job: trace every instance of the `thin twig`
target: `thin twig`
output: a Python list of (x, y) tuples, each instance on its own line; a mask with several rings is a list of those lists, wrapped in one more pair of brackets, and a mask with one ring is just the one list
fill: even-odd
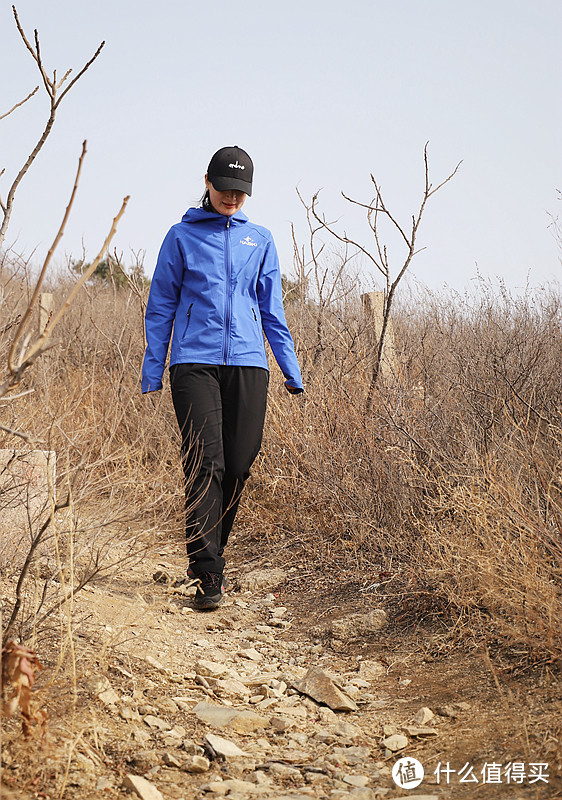
[(36, 86), (28, 95), (28, 96), (21, 101), (15, 104), (11, 109), (0, 116), (0, 120), (4, 119), (12, 113), (18, 108), (20, 107), (38, 92), (39, 86)]

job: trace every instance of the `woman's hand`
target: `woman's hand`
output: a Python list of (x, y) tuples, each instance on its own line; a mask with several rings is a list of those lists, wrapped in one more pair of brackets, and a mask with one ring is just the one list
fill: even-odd
[(285, 387), (289, 393), (293, 395), (297, 395), (303, 393), (304, 389), (300, 388), (297, 388), (291, 385), (290, 385), (289, 381), (285, 381)]

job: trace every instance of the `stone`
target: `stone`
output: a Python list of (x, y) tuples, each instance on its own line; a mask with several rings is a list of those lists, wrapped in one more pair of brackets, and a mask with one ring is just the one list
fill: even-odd
[(387, 670), (385, 666), (380, 661), (368, 659), (360, 661), (359, 668), (359, 675), (367, 680), (371, 681), (386, 674)]
[(122, 784), (124, 788), (134, 792), (142, 800), (164, 800), (162, 793), (151, 783), (143, 777), (127, 774), (124, 779)]
[(183, 711), (191, 711), (192, 707), (192, 702), (190, 698), (177, 696), (172, 698), (174, 702), (179, 709)]
[(92, 693), (105, 705), (116, 705), (120, 700), (119, 696), (112, 687), (106, 676), (95, 676), (88, 681), (88, 687)]
[(288, 765), (276, 762), (271, 762), (269, 765), (269, 773), (277, 776), (283, 778), (302, 778), (301, 771), (293, 767), (288, 766)]
[(427, 724), (430, 720), (434, 718), (434, 712), (430, 708), (426, 707), (421, 707), (416, 713), (412, 719), (415, 724), (423, 726)]
[(408, 746), (408, 741), (407, 737), (401, 734), (393, 734), (383, 740), (383, 743), (386, 748), (392, 752), (396, 752), (403, 749)]
[(142, 745), (146, 745), (151, 739), (151, 734), (147, 731), (141, 728), (135, 728), (132, 733), (132, 740)]
[(171, 730), (172, 726), (166, 721), (158, 717), (149, 714), (142, 718), (144, 722), (150, 728), (163, 731), (167, 731)]
[[(13, 566), (22, 563), (22, 555), (27, 552), (27, 533), (30, 522), (34, 528), (40, 520), (48, 519), (49, 507), (49, 483), (53, 488), (56, 484), (56, 451), (41, 450), (0, 449), (0, 493), (2, 497), (2, 512), (0, 516), (0, 548), (3, 558)], [(46, 554), (47, 544), (41, 544), (39, 550), (41, 554)]]
[(174, 714), (178, 712), (178, 707), (176, 703), (170, 698), (165, 697), (158, 700), (157, 704), (160, 711), (167, 712)]
[(333, 636), (343, 640), (351, 639), (366, 635), (377, 633), (387, 624), (387, 616), (383, 609), (375, 609), (370, 612), (351, 614), (344, 618), (332, 621), (330, 627)]
[(375, 800), (375, 796), (376, 798), (383, 797), (378, 789), (376, 796), (372, 789), (365, 787), (355, 787), (350, 790), (345, 796), (345, 800)]
[(352, 786), (361, 788), (367, 786), (369, 782), (369, 777), (360, 775), (347, 774), (342, 777), (342, 781)]
[(265, 788), (255, 783), (235, 778), (229, 778), (223, 780), (221, 783), (221, 789), (225, 788), (227, 794), (248, 795), (253, 795), (265, 793)]
[(119, 716), (123, 719), (127, 721), (140, 721), (140, 714), (132, 708), (126, 706), (119, 709)]
[(242, 591), (255, 591), (263, 589), (271, 589), (276, 588), (287, 581), (287, 573), (283, 570), (279, 568), (263, 570), (254, 570), (246, 574), (239, 577), (238, 583)]
[(215, 794), (221, 796), (225, 796), (228, 792), (228, 786), (224, 786), (224, 781), (220, 780), (214, 780), (200, 787), (203, 792)]
[(149, 655), (145, 656), (145, 661), (156, 670), (161, 673), (167, 676), (171, 674), (171, 671), (165, 667), (156, 659)]
[(370, 757), (370, 750), (368, 747), (352, 746), (347, 747), (335, 747), (331, 750), (335, 761), (352, 765), (361, 765), (367, 762)]
[(261, 770), (255, 770), (252, 776), (252, 780), (258, 785), (267, 786), (273, 783), (267, 774)]
[(227, 758), (232, 757), (247, 757), (249, 754), (240, 749), (235, 743), (214, 734), (207, 734), (205, 738), (209, 745), (210, 745), (214, 752)]
[(441, 716), (447, 717), (453, 719), (457, 717), (459, 713), (453, 706), (449, 705), (444, 705), (437, 708), (437, 713)]
[(242, 649), (237, 652), (237, 656), (256, 662), (261, 661), (263, 658), (262, 654), (252, 647), (247, 647), (249, 648)]
[(288, 738), (293, 741), (297, 742), (300, 746), (305, 747), (309, 741), (309, 735), (302, 732), (296, 732), (288, 734)]
[(290, 720), (284, 717), (272, 717), (270, 720), (270, 724), (273, 729), (279, 733), (282, 733), (289, 729), (294, 723)]
[(210, 761), (206, 757), (199, 755), (191, 755), (183, 762), (182, 767), (183, 771), (195, 774), (201, 774), (208, 771), (210, 767)]
[(352, 678), (351, 678), (348, 683), (360, 689), (366, 689), (370, 688), (370, 682), (362, 678)]
[(213, 689), (220, 697), (224, 694), (243, 698), (248, 697), (249, 691), (248, 687), (239, 680), (232, 678), (225, 679), (217, 679)]
[(345, 720), (338, 720), (334, 728), (334, 733), (340, 736), (352, 739), (360, 738), (363, 734), (361, 728)]
[(226, 672), (227, 666), (223, 663), (220, 664), (209, 660), (198, 660), (195, 665), (195, 670), (197, 675), (205, 677), (219, 678)]
[(269, 725), (269, 719), (250, 711), (224, 707), (215, 705), (207, 702), (200, 702), (192, 709), (200, 721), (215, 727), (225, 727), (235, 730), (240, 733), (249, 733), (258, 729), (263, 728)]
[(181, 768), (182, 762), (179, 760), (171, 753), (165, 752), (162, 757), (163, 762), (168, 766), (177, 768)]
[(406, 730), (409, 735), (415, 737), (423, 737), (435, 735), (438, 735), (438, 731), (428, 726), (404, 726), (404, 730)]
[(309, 696), (319, 703), (323, 703), (335, 711), (357, 711), (358, 708), (355, 702), (340, 688), (336, 684), (335, 679), (322, 669), (317, 667), (311, 667), (302, 679), (293, 682), (293, 687), (298, 691)]
[(112, 789), (115, 787), (113, 780), (107, 777), (103, 776), (98, 779), (95, 787), (96, 791), (101, 792)]

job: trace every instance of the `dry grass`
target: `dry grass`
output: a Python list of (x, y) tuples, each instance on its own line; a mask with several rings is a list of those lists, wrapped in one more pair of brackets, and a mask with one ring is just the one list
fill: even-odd
[(433, 614), (468, 641), (475, 635), (528, 648), (536, 658), (558, 659), (562, 653), (561, 621), (562, 519), (561, 351), (562, 315), (557, 287), (512, 297), (503, 288), (482, 284), (472, 298), (421, 292), (403, 305), (394, 318), (398, 354), (395, 377), (380, 384), (371, 410), (365, 411), (373, 346), (358, 297), (347, 293), (344, 305), (325, 313), (320, 358), (314, 305), (291, 306), (290, 313), (305, 374), (306, 395), (301, 404), (290, 404), (272, 392), (265, 445), (251, 499), (251, 516), (273, 542), (299, 560), (335, 568), (377, 589), (396, 612), (396, 619), (414, 622)]
[[(287, 312), (304, 372), (306, 395), (288, 399), (274, 370), (264, 444), (242, 512), (242, 521), (263, 532), (267, 545), (311, 566), (340, 571), (379, 592), (399, 619), (414, 622), (432, 613), (453, 630), (492, 637), (556, 660), (562, 654), (561, 625), (562, 470), (560, 413), (562, 401), (561, 310), (557, 287), (512, 297), (503, 288), (482, 284), (472, 296), (437, 295), (423, 290), (396, 309), (394, 320), (397, 355), (393, 376), (380, 381), (369, 411), (366, 404), (377, 340), (354, 283), (339, 269), (328, 302), (317, 303), (303, 288), (292, 292)], [(116, 541), (122, 543), (128, 558), (139, 558), (158, 532), (182, 535), (183, 494), (176, 426), (167, 391), (157, 398), (140, 396), (139, 378), (143, 347), (142, 299), (125, 287), (90, 285), (60, 325), (58, 346), (38, 365), (24, 388), (34, 392), (0, 406), (4, 423), (25, 430), (58, 454), (56, 501), (71, 499), (70, 507), (59, 512), (56, 533), (59, 562), (51, 546), (49, 569), (30, 574), (29, 581), (42, 581), (65, 568), (68, 582), (75, 587), (118, 565), (112, 555)], [(2, 276), (4, 333), (0, 333), (0, 351), (8, 347), (10, 326), (29, 293), (26, 268), (4, 263)], [(24, 634), (57, 603), (36, 586), (20, 620)], [(0, 447), (14, 446), (8, 435), (1, 435)], [(64, 295), (64, 281), (59, 281), (54, 295)], [(135, 534), (142, 520), (147, 536)]]

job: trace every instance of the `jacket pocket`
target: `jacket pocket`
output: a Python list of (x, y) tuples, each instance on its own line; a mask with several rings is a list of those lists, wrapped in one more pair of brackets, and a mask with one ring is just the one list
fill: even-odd
[(189, 306), (186, 315), (186, 322), (182, 339), (186, 339), (191, 319), (191, 314), (194, 303), (192, 302)]

